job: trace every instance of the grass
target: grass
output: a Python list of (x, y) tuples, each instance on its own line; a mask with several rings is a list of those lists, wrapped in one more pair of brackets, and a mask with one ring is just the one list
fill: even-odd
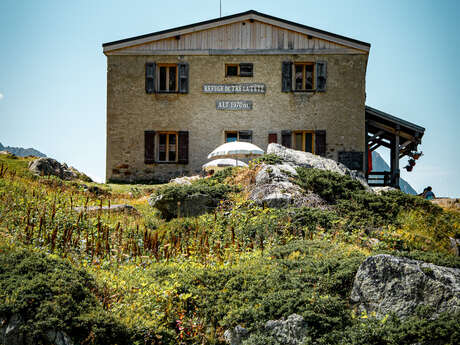
[[(246, 198), (238, 184), (248, 185), (253, 179), (254, 171), (249, 169), (227, 169), (192, 187), (111, 184), (105, 185), (35, 176), (27, 171), (29, 159), (0, 157), (0, 217), (0, 285), (0, 316), (7, 317), (16, 312), (24, 312), (34, 337), (39, 340), (48, 327), (56, 327), (65, 331), (78, 342), (90, 344), (223, 344), (224, 329), (240, 324), (254, 332), (247, 344), (259, 341), (274, 342), (261, 333), (265, 321), (299, 313), (308, 321), (308, 344), (340, 344), (340, 337), (354, 343), (361, 331), (368, 344), (380, 344), (389, 341), (405, 343), (401, 332), (410, 329), (413, 337), (424, 336), (423, 325), (451, 331), (452, 319), (445, 315), (438, 325), (419, 316), (407, 323), (395, 320), (371, 337), (375, 323), (370, 322), (360, 326), (363, 320), (354, 316), (348, 302), (353, 276), (365, 256), (384, 252), (453, 267), (460, 267), (460, 260), (448, 252), (448, 237), (460, 233), (460, 214), (444, 210), (418, 198), (395, 193), (378, 196), (369, 194), (348, 178), (317, 171), (300, 171), (298, 184), (307, 191), (315, 191), (331, 203), (329, 210), (302, 208), (272, 209), (257, 206)], [(169, 191), (174, 199), (197, 188), (203, 193), (213, 193), (222, 200), (214, 211), (197, 217), (164, 220), (147, 204), (147, 195), (156, 191)], [(73, 211), (74, 206), (104, 206), (109, 204), (126, 203), (136, 207), (138, 214)], [(30, 305), (25, 298), (33, 295), (34, 302)], [(277, 162), (276, 157), (268, 157), (265, 162)], [(401, 336), (392, 338), (388, 335), (393, 331)], [(37, 315), (44, 319), (38, 323)]]

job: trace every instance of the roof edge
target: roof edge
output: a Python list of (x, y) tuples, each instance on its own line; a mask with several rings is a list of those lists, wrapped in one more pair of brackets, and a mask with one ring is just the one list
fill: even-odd
[(268, 15), (254, 10), (250, 10), (248, 11), (239, 13), (227, 16), (204, 21), (182, 26), (146, 34), (109, 42), (101, 44), (103, 48), (106, 48), (115, 45), (128, 42), (155, 36), (170, 33), (176, 31), (192, 28), (197, 26), (210, 24), (239, 17), (240, 16), (248, 15), (252, 14), (272, 20), (278, 21), (286, 24), (315, 32), (319, 34), (331, 36), (341, 40), (348, 41), (351, 43), (362, 45), (370, 48), (372, 44), (365, 42), (361, 41), (351, 38), (326, 31), (318, 29), (294, 22), (273, 16)]
[(409, 128), (415, 131), (419, 132), (423, 135), (425, 131), (425, 128), (408, 121), (402, 119), (393, 115), (384, 112), (366, 105), (365, 107), (365, 111), (370, 113), (373, 115), (388, 119), (389, 120), (394, 121), (399, 123), (399, 124)]

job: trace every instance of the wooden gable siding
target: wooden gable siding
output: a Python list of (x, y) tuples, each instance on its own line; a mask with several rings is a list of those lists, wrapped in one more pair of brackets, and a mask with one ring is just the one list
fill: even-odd
[(181, 35), (176, 37), (161, 39), (156, 41), (144, 44), (120, 49), (107, 54), (134, 54), (185, 51), (228, 50), (236, 50), (240, 49), (249, 50), (258, 50), (285, 51), (290, 50), (320, 52), (364, 53), (365, 52), (322, 39), (317, 38), (272, 25), (256, 21), (239, 22)]

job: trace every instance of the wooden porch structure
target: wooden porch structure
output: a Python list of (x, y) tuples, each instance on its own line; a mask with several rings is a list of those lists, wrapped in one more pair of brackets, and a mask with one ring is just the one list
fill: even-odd
[[(400, 170), (399, 160), (405, 156), (413, 157), (417, 150), (419, 144), (421, 144), (421, 139), (424, 134), (425, 128), (419, 126), (373, 108), (366, 106), (365, 111), (366, 139), (367, 153), (365, 157), (366, 176), (370, 186), (391, 186), (399, 189)], [(367, 167), (369, 166), (368, 158), (370, 153), (381, 146), (390, 149), (390, 172), (368, 171)]]

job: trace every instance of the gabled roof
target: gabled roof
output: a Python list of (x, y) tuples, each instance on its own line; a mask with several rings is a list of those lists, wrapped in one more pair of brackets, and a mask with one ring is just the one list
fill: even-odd
[(256, 20), (261, 22), (304, 34), (333, 42), (349, 47), (368, 52), (370, 48), (370, 44), (368, 43), (314, 28), (301, 24), (293, 22), (258, 12), (254, 10), (250, 10), (245, 12), (179, 27), (124, 39), (106, 43), (102, 45), (105, 52), (121, 49), (137, 45), (145, 44), (154, 41), (178, 36), (179, 35), (191, 33), (241, 21), (248, 20)]

